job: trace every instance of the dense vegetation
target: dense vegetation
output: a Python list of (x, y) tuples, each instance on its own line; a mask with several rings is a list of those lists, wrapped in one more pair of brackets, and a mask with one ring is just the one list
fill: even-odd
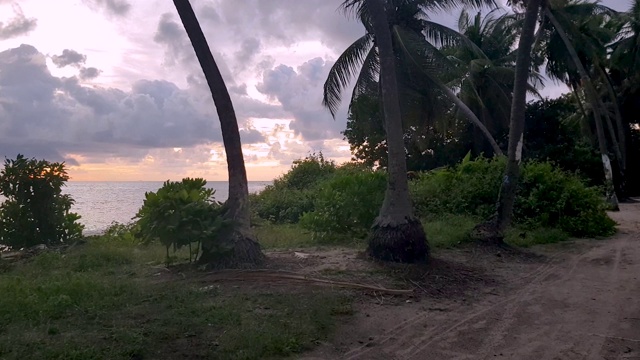
[[(260, 193), (251, 197), (256, 216), (275, 224), (298, 224), (303, 229), (310, 230), (319, 241), (342, 241), (350, 244), (354, 239), (364, 239), (383, 200), (382, 196), (385, 186), (385, 174), (353, 163), (338, 166), (325, 160), (321, 155), (312, 155), (295, 163), (291, 170)], [(555, 229), (577, 237), (607, 236), (614, 231), (614, 223), (606, 214), (601, 189), (588, 184), (588, 179), (561, 169), (549, 162), (530, 161), (525, 164), (518, 192), (515, 218), (518, 226), (527, 229)], [(409, 182), (415, 211), (427, 225), (431, 221), (451, 220), (448, 226), (455, 227), (460, 218), (485, 219), (492, 216), (504, 168), (504, 158), (490, 159), (480, 157), (472, 161), (469, 154), (460, 164), (422, 173)]]
[(45, 160), (28, 159), (19, 154), (16, 159), (5, 159), (4, 167), (0, 172), (0, 193), (5, 199), (0, 205), (0, 244), (13, 249), (25, 248), (41, 244), (52, 246), (79, 239), (82, 235), (83, 226), (78, 222), (80, 216), (70, 211), (74, 201), (70, 196), (62, 193), (62, 188), (69, 178), (63, 163), (52, 163)]

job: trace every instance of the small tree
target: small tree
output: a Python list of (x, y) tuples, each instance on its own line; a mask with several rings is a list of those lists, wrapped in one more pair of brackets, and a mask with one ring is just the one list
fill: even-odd
[(27, 159), (21, 154), (14, 160), (5, 159), (4, 169), (0, 173), (0, 195), (6, 198), (0, 206), (0, 244), (15, 249), (30, 247), (38, 244), (55, 245), (81, 238), (84, 226), (78, 223), (80, 216), (70, 211), (74, 201), (68, 194), (62, 194), (62, 188), (69, 177), (66, 171), (64, 163), (51, 163), (45, 160)]
[(222, 208), (221, 204), (213, 199), (214, 190), (205, 188), (206, 180), (199, 178), (186, 178), (179, 182), (166, 181), (157, 192), (146, 192), (143, 205), (135, 216), (138, 220), (135, 234), (145, 242), (159, 241), (166, 247), (168, 260), (169, 256), (169, 248), (173, 247), (174, 251), (187, 245), (190, 250), (190, 261), (194, 252), (192, 246), (195, 242), (195, 254), (197, 259), (203, 242), (209, 242), (215, 246), (215, 251), (220, 255), (234, 249), (225, 247), (218, 238), (221, 230), (227, 227), (230, 222), (223, 219)]

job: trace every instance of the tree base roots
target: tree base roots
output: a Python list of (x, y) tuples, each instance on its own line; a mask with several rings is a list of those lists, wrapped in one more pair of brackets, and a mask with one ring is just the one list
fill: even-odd
[(482, 244), (491, 245), (504, 245), (504, 235), (499, 229), (495, 220), (496, 219), (492, 219), (481, 223), (475, 226), (470, 235), (471, 240)]
[(235, 231), (230, 237), (228, 241), (228, 245), (224, 251), (218, 248), (212, 249), (208, 249), (203, 245), (202, 254), (198, 260), (199, 264), (203, 265), (208, 269), (251, 269), (260, 267), (265, 262), (265, 256), (262, 252), (259, 243), (252, 238)]
[(423, 263), (428, 261), (430, 250), (423, 227), (418, 219), (405, 219), (405, 221), (400, 223), (389, 222), (382, 224), (378, 221), (374, 224), (369, 240), (369, 245), (367, 251), (370, 257), (380, 260), (385, 261), (407, 263)]

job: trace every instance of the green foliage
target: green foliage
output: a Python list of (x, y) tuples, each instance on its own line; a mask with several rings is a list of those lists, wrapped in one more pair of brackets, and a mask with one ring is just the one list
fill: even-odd
[(422, 219), (422, 223), (429, 242), (430, 246), (437, 248), (451, 248), (468, 241), (470, 232), (478, 222), (478, 218), (465, 215), (456, 215), (446, 214), (440, 216)]
[(438, 169), (421, 174), (418, 178), (410, 182), (410, 189), (416, 212), (420, 216), (432, 216), (444, 214), (450, 214), (474, 216), (482, 218), (486, 218), (493, 214), (501, 180), (505, 165), (504, 159), (489, 159), (481, 157), (472, 162), (467, 156), (462, 163), (454, 167)]
[(288, 189), (295, 190), (303, 190), (312, 187), (324, 178), (328, 177), (335, 172), (336, 166), (333, 161), (325, 160), (323, 155), (321, 152), (317, 154), (314, 153), (301, 160), (295, 160), (291, 169), (284, 175), (280, 178), (274, 181), (275, 186), (280, 185)]
[(325, 160), (323, 154), (319, 153), (310, 155), (303, 159), (294, 161), (291, 169), (258, 194), (251, 195), (251, 204), (254, 212), (260, 217), (275, 223), (297, 223), (302, 215), (313, 210), (313, 193), (318, 183), (334, 174), (337, 168), (334, 162)]
[[(174, 252), (184, 246), (188, 246), (191, 254), (192, 244), (196, 243), (195, 251), (196, 259), (199, 253), (200, 244), (204, 241), (217, 237), (224, 228), (231, 225), (222, 216), (223, 206), (213, 199), (214, 190), (205, 188), (206, 180), (198, 178), (194, 179), (186, 178), (179, 182), (166, 181), (157, 192), (146, 192), (143, 205), (135, 216), (138, 220), (136, 235), (146, 243), (158, 241), (167, 248), (167, 258), (169, 248), (173, 247)], [(222, 253), (225, 249), (220, 248)]]
[(28, 262), (18, 262), (0, 273), (0, 359), (8, 359), (171, 359), (175, 358), (232, 359), (267, 359), (298, 354), (327, 338), (342, 314), (350, 310), (350, 298), (340, 293), (323, 290), (292, 290), (280, 291), (271, 287), (249, 287), (226, 285), (207, 286), (191, 281), (173, 281), (160, 269), (149, 266), (149, 262), (161, 262), (163, 249), (157, 244), (141, 247), (119, 242), (95, 242), (91, 240), (86, 245), (75, 247), (62, 254), (49, 252), (38, 255)]
[[(577, 175), (562, 171), (550, 163), (528, 162), (523, 166), (522, 177), (517, 194), (514, 217), (517, 223), (529, 228), (543, 227), (559, 229), (573, 236), (587, 237), (609, 235), (614, 231), (614, 223), (606, 214), (604, 201), (598, 188), (588, 187)], [(455, 167), (437, 170), (422, 175), (411, 183), (411, 190), (416, 210), (422, 216), (431, 217), (444, 214), (466, 215), (487, 218), (493, 214), (504, 167), (504, 159), (492, 160), (480, 158), (473, 161), (467, 160)]]
[(4, 169), (0, 173), (0, 196), (7, 198), (0, 206), (0, 244), (16, 249), (34, 246), (39, 244), (54, 245), (78, 239), (82, 237), (83, 226), (77, 222), (81, 217), (69, 210), (74, 202), (70, 196), (62, 193), (62, 188), (69, 178), (66, 171), (64, 163), (52, 163), (44, 160), (28, 159), (19, 154), (15, 160), (5, 159)]
[(303, 228), (298, 224), (278, 224), (266, 223), (254, 227), (254, 232), (262, 248), (267, 249), (288, 249), (312, 246), (319, 244), (313, 237), (313, 233)]
[(529, 247), (533, 245), (559, 243), (569, 239), (569, 235), (561, 229), (539, 227), (537, 228), (512, 228), (507, 231), (505, 235), (505, 242), (511, 245), (522, 247)]
[(314, 210), (304, 214), (300, 220), (302, 226), (314, 232), (317, 237), (330, 237), (344, 235), (360, 238), (365, 236), (378, 213), (382, 203), (386, 186), (386, 175), (380, 172), (368, 171), (354, 171), (350, 169), (338, 173), (320, 184), (314, 199)]
[(558, 228), (574, 236), (587, 237), (609, 235), (613, 233), (615, 222), (607, 216), (601, 194), (597, 188), (587, 187), (582, 179), (575, 175), (564, 172), (549, 163), (531, 162), (526, 164), (521, 178), (519, 195), (516, 200), (514, 215), (517, 222), (524, 223), (533, 222), (536, 226)]

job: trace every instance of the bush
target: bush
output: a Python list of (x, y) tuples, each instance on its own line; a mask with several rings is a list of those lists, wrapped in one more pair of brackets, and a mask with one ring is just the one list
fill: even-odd
[(335, 163), (324, 159), (323, 154), (319, 153), (310, 155), (303, 159), (294, 161), (291, 169), (258, 194), (251, 195), (251, 205), (254, 213), (260, 217), (275, 223), (297, 223), (305, 212), (313, 211), (313, 199), (315, 189), (319, 183), (333, 175), (337, 169)]
[(82, 237), (83, 226), (77, 222), (81, 217), (69, 210), (74, 202), (70, 196), (62, 193), (62, 188), (69, 178), (66, 171), (64, 163), (52, 163), (44, 160), (28, 159), (19, 154), (15, 160), (5, 160), (4, 168), (0, 173), (0, 195), (7, 199), (0, 205), (0, 244), (15, 249), (30, 247), (39, 244), (54, 245), (78, 239)]
[(252, 194), (250, 200), (253, 212), (263, 219), (276, 223), (297, 223), (303, 214), (313, 210), (313, 204), (312, 191), (291, 189), (276, 185), (269, 185), (264, 190), (257, 194)]
[(581, 237), (588, 237), (609, 235), (614, 232), (615, 222), (607, 216), (600, 191), (594, 187), (587, 187), (582, 179), (575, 175), (556, 168), (551, 163), (529, 162), (524, 168), (519, 186), (520, 188), (514, 211), (515, 221), (525, 224), (531, 223), (535, 226), (558, 228), (571, 235)]
[(196, 243), (195, 252), (197, 260), (201, 243), (216, 237), (224, 227), (231, 225), (222, 218), (222, 204), (213, 200), (214, 190), (205, 188), (206, 180), (198, 178), (196, 179), (186, 178), (179, 182), (166, 181), (158, 191), (145, 193), (145, 199), (143, 205), (136, 215), (137, 220), (137, 236), (147, 243), (157, 240), (167, 248), (167, 259), (169, 258), (168, 249), (173, 246), (174, 252), (184, 246), (189, 246), (191, 260), (192, 244)]
[(300, 224), (305, 228), (313, 231), (316, 236), (325, 237), (334, 237), (340, 235), (347, 235), (360, 238), (366, 235), (378, 213), (384, 198), (386, 183), (386, 175), (379, 172), (356, 170), (350, 168), (338, 172), (319, 186), (314, 201), (314, 210), (304, 214), (300, 220)]
[[(524, 165), (515, 205), (514, 218), (517, 223), (530, 228), (534, 227), (557, 228), (573, 236), (588, 237), (610, 235), (614, 230), (615, 223), (606, 215), (604, 200), (598, 188), (586, 186), (583, 180), (575, 174), (562, 171), (549, 163), (529, 162)], [(426, 217), (447, 214), (476, 216), (487, 218), (493, 214), (504, 169), (504, 159), (490, 160), (482, 158), (472, 161), (467, 158), (461, 164), (455, 167), (437, 170), (422, 175), (411, 183), (410, 187), (417, 213), (421, 216)]]
[(410, 189), (416, 213), (423, 217), (438, 216), (444, 214), (465, 215), (486, 218), (492, 215), (495, 209), (495, 203), (498, 196), (499, 186), (506, 163), (503, 159), (488, 159), (480, 157), (472, 162), (467, 155), (460, 165), (454, 167), (437, 169), (419, 175), (417, 179), (410, 182)]

